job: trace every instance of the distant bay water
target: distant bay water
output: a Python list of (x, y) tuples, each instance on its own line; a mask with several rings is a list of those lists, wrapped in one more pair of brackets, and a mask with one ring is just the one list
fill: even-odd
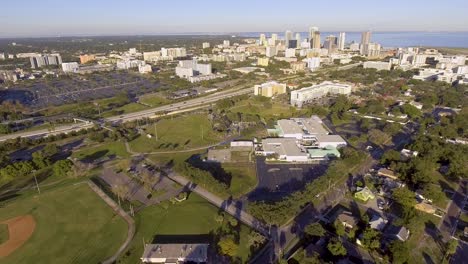
[[(385, 47), (398, 47), (421, 46), (464, 48), (468, 48), (468, 32), (372, 32), (371, 41), (379, 43)], [(258, 38), (261, 33), (265, 33), (269, 37), (274, 33), (278, 34), (280, 38), (284, 38), (284, 32), (249, 32), (247, 33), (236, 33), (237, 36), (250, 37)], [(360, 42), (361, 38), (361, 32), (346, 32), (346, 43), (355, 42)], [(340, 32), (321, 32), (321, 40), (324, 41), (326, 36), (333, 35), (338, 36)], [(308, 38), (308, 33), (304, 32), (298, 32), (301, 34), (301, 38)], [(293, 37), (294, 37), (296, 32), (294, 32)]]

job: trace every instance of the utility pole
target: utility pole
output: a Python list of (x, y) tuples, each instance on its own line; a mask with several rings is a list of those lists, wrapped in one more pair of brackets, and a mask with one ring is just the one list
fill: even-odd
[(202, 142), (204, 140), (203, 131), (203, 126), (201, 126), (201, 136)]
[(157, 125), (157, 120), (154, 125), (155, 135), (155, 139), (158, 140)]

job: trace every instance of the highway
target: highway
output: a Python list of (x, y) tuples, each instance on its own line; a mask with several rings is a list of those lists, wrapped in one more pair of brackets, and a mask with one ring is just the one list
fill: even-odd
[[(203, 97), (198, 97), (184, 101), (136, 112), (105, 118), (96, 123), (102, 125), (108, 122), (115, 124), (133, 121), (138, 119), (147, 118), (153, 118), (159, 115), (168, 115), (191, 111), (205, 107), (220, 100), (227, 98), (252, 93), (254, 89), (250, 87), (248, 88), (232, 90), (232, 89), (220, 91)], [(0, 142), (20, 137), (28, 138), (45, 137), (50, 135), (54, 135), (62, 133), (67, 133), (93, 127), (95, 123), (78, 123), (74, 124), (56, 127), (53, 131), (49, 131), (49, 129), (44, 129), (32, 131), (14, 133), (0, 136)]]

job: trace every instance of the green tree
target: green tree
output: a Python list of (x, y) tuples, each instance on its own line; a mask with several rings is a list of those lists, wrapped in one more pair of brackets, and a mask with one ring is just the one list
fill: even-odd
[(404, 242), (396, 240), (390, 244), (389, 249), (392, 254), (392, 257), (393, 263), (400, 264), (407, 263), (409, 259), (410, 255), (410, 250), (407, 244)]
[(34, 166), (38, 169), (42, 169), (48, 167), (50, 164), (50, 160), (46, 157), (44, 156), (42, 151), (37, 151), (32, 154), (32, 159)]
[(266, 240), (266, 238), (258, 232), (253, 231), (249, 233), (248, 238), (248, 243), (249, 247), (257, 248), (263, 244)]
[(451, 239), (451, 240), (447, 242), (446, 247), (446, 254), (448, 255), (452, 255), (456, 253), (458, 246), (459, 243), (458, 240), (454, 239)]
[(344, 236), (346, 232), (345, 229), (344, 225), (337, 219), (334, 222), (334, 226), (335, 232), (339, 237)]
[(322, 225), (321, 224), (317, 222), (318, 223), (313, 223), (306, 226), (304, 229), (305, 234), (311, 237), (319, 237), (324, 236), (326, 232)]
[(53, 171), (54, 175), (63, 177), (63, 176), (67, 175), (71, 168), (73, 164), (70, 160), (66, 159), (64, 160), (60, 160), (54, 163), (53, 167)]
[(48, 144), (44, 147), (42, 151), (46, 157), (51, 157), (55, 155), (59, 152), (59, 147), (58, 149), (57, 145), (52, 143), (53, 144)]
[(413, 216), (414, 212), (413, 208), (416, 203), (415, 196), (415, 194), (406, 187), (401, 187), (403, 188), (397, 188), (393, 190), (393, 198), (397, 204), (401, 206), (403, 216), (407, 222), (412, 216)]
[(227, 255), (228, 256), (233, 257), (237, 254), (238, 246), (235, 242), (233, 237), (231, 236), (226, 236), (222, 238), (221, 238), (219, 242), (218, 241), (218, 246), (221, 254), (223, 255)]
[(414, 106), (409, 104), (405, 104), (401, 107), (403, 112), (403, 113), (407, 114), (411, 119), (418, 117), (420, 117), (422, 114), (421, 110), (420, 110)]
[(386, 144), (391, 138), (389, 135), (382, 131), (377, 129), (372, 129), (368, 132), (369, 136), (369, 140), (373, 143), (379, 146), (382, 146)]
[(387, 151), (386, 151), (382, 156), (380, 160), (381, 164), (389, 164), (392, 162), (399, 161), (400, 159), (400, 154), (398, 151), (391, 149)]
[(327, 248), (333, 256), (344, 256), (347, 254), (347, 250), (346, 249), (341, 242), (342, 241), (336, 240), (329, 243), (328, 242)]
[(367, 228), (363, 233), (362, 238), (362, 244), (367, 248), (371, 250), (374, 250), (380, 247), (380, 233), (376, 230), (371, 228)]

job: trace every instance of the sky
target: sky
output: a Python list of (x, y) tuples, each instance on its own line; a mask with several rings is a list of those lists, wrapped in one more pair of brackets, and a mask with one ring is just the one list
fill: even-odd
[(468, 0), (393, 0), (389, 1), (375, 0), (281, 0), (237, 0), (233, 1), (213, 0), (42, 0), (18, 0), (16, 1), (4, 1), (0, 6), (0, 37), (20, 37), (90, 35), (125, 35), (195, 33), (264, 32), (279, 32), (287, 29), (295, 31), (307, 31), (309, 26), (317, 26), (322, 31), (361, 31), (365, 30), (380, 31), (468, 31)]

